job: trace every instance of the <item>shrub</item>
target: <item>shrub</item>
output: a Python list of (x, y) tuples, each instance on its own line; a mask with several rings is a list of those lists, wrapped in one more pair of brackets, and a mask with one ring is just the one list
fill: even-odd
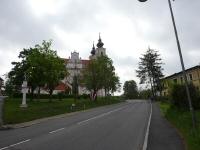
[[(60, 93), (52, 95), (52, 98), (55, 99), (71, 98), (73, 98), (73, 96), (68, 94), (63, 93)], [(40, 99), (49, 99), (49, 94), (40, 94), (39, 98), (40, 96)], [(13, 96), (15, 98), (22, 98), (22, 93), (14, 93)], [(38, 94), (33, 94), (33, 99), (37, 99), (38, 98)], [(28, 99), (31, 98), (32, 95), (29, 93), (27, 93), (27, 97)]]
[[(183, 108), (187, 108), (187, 110), (189, 105), (188, 101), (185, 85), (175, 84), (172, 86), (171, 93), (171, 98), (172, 104), (176, 106), (176, 107)], [(196, 87), (192, 84), (189, 84), (189, 89), (192, 101), (192, 103), (194, 108), (200, 108), (200, 99), (199, 92)]]
[(166, 101), (166, 103), (169, 99), (169, 97), (167, 96), (158, 96), (157, 99), (159, 101)]
[(64, 98), (64, 94), (65, 93), (61, 92), (57, 94), (58, 99), (61, 100)]
[(80, 95), (80, 98), (83, 99), (89, 99), (90, 97), (90, 95), (88, 94), (87, 94)]

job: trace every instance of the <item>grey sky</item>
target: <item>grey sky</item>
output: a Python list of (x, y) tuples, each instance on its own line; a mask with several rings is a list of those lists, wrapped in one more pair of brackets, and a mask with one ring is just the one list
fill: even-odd
[[(11, 61), (16, 61), (20, 50), (27, 47), (33, 46), (40, 43), (44, 40), (53, 39), (53, 46), (57, 51), (60, 57), (69, 58), (71, 51), (77, 50), (83, 59), (88, 59), (91, 49), (93, 40), (97, 44), (98, 37), (98, 33), (101, 32), (102, 37), (108, 56), (112, 58), (117, 72), (120, 77), (122, 83), (126, 80), (133, 79), (137, 81), (135, 70), (141, 54), (144, 53), (148, 46), (159, 51), (165, 64), (164, 69), (165, 75), (180, 71), (180, 64), (172, 25), (167, 0), (150, 0), (145, 3), (140, 3), (136, 0), (61, 0), (0, 0), (0, 77), (11, 69)], [(199, 50), (200, 44), (200, 22), (199, 18), (200, 10), (200, 0), (194, 0), (190, 1), (186, 0), (177, 0), (172, 3), (175, 16), (186, 66), (190, 67), (200, 63), (200, 54)]]

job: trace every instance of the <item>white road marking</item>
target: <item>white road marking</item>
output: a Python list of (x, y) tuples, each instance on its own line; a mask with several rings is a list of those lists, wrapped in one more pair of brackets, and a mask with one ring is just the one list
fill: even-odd
[(66, 128), (62, 128), (49, 132), (51, 134), (65, 129)]
[(77, 123), (79, 125), (87, 122), (91, 120), (93, 120), (99, 118), (100, 118), (107, 115), (120, 110), (124, 108), (125, 107), (121, 107), (121, 108), (116, 109), (102, 114), (88, 119)]
[(152, 113), (152, 104), (150, 100), (150, 103), (151, 107), (150, 114), (149, 118), (146, 132), (144, 141), (143, 145), (143, 149), (141, 150), (146, 150), (147, 148), (148, 141), (149, 131), (151, 121)]
[(4, 147), (0, 149), (1, 150), (3, 150), (8, 148), (10, 147)]
[(15, 144), (10, 145), (6, 147), (0, 148), (0, 150), (9, 149), (7, 148), (13, 147), (20, 144), (30, 141), (32, 139), (28, 139), (23, 141), (22, 141)]

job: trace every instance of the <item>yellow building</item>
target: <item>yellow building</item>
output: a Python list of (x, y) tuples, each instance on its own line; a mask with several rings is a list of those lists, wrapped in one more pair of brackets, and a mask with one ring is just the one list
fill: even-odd
[[(164, 96), (168, 95), (169, 91), (171, 85), (176, 84), (183, 84), (184, 82), (184, 80), (182, 72), (183, 71), (176, 73), (166, 77), (162, 80), (163, 85), (163, 89), (164, 89), (162, 93)], [(200, 89), (200, 65), (198, 65), (193, 67), (192, 67), (186, 70), (185, 69), (186, 73), (188, 82), (190, 83), (192, 82), (194, 86), (196, 86), (199, 91)]]

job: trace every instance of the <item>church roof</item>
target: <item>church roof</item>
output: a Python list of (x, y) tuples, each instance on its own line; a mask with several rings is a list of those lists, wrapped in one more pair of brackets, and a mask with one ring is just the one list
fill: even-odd
[(69, 87), (65, 84), (61, 82), (55, 89), (55, 90), (66, 91), (64, 90), (69, 89)]
[[(81, 63), (81, 64), (86, 65), (88, 65), (90, 60), (84, 59), (80, 59)], [(70, 59), (62, 58), (64, 61), (66, 65)]]
[(91, 53), (93, 55), (95, 55), (95, 48), (94, 43), (93, 41), (93, 45)]
[(100, 34), (99, 32), (99, 39), (97, 45), (98, 48), (102, 48), (104, 44), (101, 39)]
[(90, 60), (81, 60), (82, 64), (87, 65), (89, 64)]
[[(178, 75), (180, 75), (184, 72), (181, 71), (177, 73), (175, 73), (164, 78), (165, 79), (167, 79), (175, 77)], [(200, 69), (200, 65), (196, 65), (196, 66), (186, 69), (185, 72), (188, 73), (188, 72), (196, 69)]]

